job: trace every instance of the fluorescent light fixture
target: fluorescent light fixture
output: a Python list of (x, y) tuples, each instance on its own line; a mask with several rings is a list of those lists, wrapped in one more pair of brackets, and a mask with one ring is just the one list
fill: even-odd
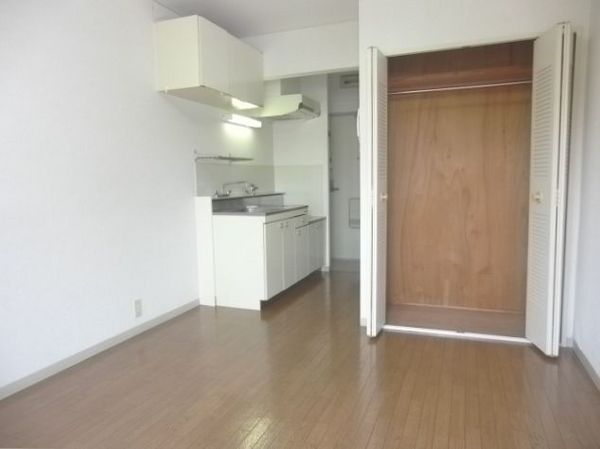
[(231, 105), (234, 109), (241, 110), (253, 109), (258, 108), (258, 106), (252, 103), (241, 100), (234, 97), (232, 97), (231, 100)]
[(258, 120), (248, 117), (236, 114), (227, 114), (223, 116), (223, 120), (229, 123), (242, 126), (256, 128), (262, 128), (262, 122)]

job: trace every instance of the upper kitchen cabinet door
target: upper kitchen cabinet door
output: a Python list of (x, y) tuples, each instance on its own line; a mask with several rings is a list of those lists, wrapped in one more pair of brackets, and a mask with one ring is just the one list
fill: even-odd
[[(229, 82), (228, 51), (230, 37), (227, 32), (214, 24), (199, 16), (190, 16), (158, 22), (156, 26), (157, 53), (158, 63), (158, 90), (169, 92), (187, 89), (208, 88), (220, 92), (229, 93)], [(193, 99), (193, 92), (186, 95)]]
[(255, 106), (263, 106), (263, 60), (260, 52), (244, 42), (233, 37), (231, 37), (229, 45), (229, 63), (230, 93), (232, 97)]
[(200, 44), (198, 24), (198, 16), (189, 16), (156, 23), (156, 37), (158, 65), (158, 90), (167, 91), (196, 87), (201, 84), (200, 75)]
[(264, 106), (264, 89), (263, 66), (263, 57), (261, 52), (248, 45), (245, 49), (247, 60), (247, 69), (246, 73), (247, 79), (247, 84), (246, 101), (255, 105), (260, 106)]
[(230, 78), (229, 63), (227, 55), (231, 36), (223, 29), (210, 22), (202, 17), (198, 17), (199, 43), (200, 77), (203, 85), (221, 92), (231, 94), (230, 89)]

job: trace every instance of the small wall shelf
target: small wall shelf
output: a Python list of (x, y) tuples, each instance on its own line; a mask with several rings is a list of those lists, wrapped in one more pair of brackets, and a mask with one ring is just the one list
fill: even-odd
[(217, 155), (195, 154), (195, 161), (214, 161), (237, 162), (241, 162), (252, 161), (252, 158), (242, 157), (238, 157), (230, 155), (226, 156), (222, 155)]

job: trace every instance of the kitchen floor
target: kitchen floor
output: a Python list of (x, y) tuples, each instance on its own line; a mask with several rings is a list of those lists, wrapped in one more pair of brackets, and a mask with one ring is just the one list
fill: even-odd
[(0, 447), (153, 448), (408, 448), (595, 448), (600, 446), (600, 394), (572, 352), (564, 349), (559, 360), (550, 360), (531, 347), (385, 333), (375, 340), (367, 339), (358, 324), (358, 276), (354, 273), (333, 273), (326, 276), (312, 275), (259, 312), (200, 307), (14, 396), (0, 402)]

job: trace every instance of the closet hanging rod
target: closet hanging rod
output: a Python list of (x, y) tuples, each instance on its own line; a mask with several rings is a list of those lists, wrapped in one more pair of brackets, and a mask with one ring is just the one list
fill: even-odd
[(530, 80), (522, 80), (524, 81), (519, 81), (496, 83), (490, 83), (474, 85), (458, 86), (443, 87), (435, 88), (428, 88), (411, 90), (394, 92), (389, 92), (388, 95), (392, 96), (399, 95), (403, 95), (419, 93), (435, 92), (448, 91), (463, 90), (472, 89), (477, 89), (491, 87), (496, 87), (517, 85), (530, 84), (533, 82)]

